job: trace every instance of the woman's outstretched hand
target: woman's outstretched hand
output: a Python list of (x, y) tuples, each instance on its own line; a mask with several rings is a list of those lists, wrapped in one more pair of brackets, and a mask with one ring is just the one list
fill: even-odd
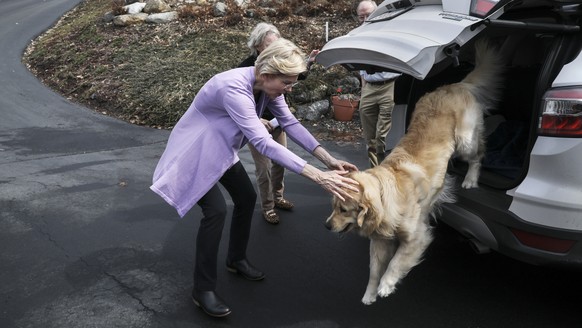
[(358, 187), (359, 183), (353, 179), (343, 176), (349, 172), (347, 171), (328, 171), (330, 172), (323, 172), (332, 176), (326, 177), (326, 180), (322, 181), (322, 187), (343, 201), (353, 198), (347, 190), (358, 193), (359, 191)]
[(358, 182), (344, 175), (354, 171), (358, 171), (358, 168), (354, 165), (345, 161), (337, 159), (330, 154), (322, 147), (318, 145), (313, 152), (313, 155), (323, 162), (331, 171), (324, 172), (308, 164), (305, 165), (302, 175), (307, 177), (322, 186), (327, 191), (344, 201), (352, 198), (349, 192), (359, 192), (358, 186)]
[(336, 170), (334, 171), (329, 171), (323, 172), (321, 171), (317, 174), (315, 180), (323, 189), (336, 196), (343, 201), (347, 199), (351, 199), (350, 191), (351, 192), (359, 193), (358, 182), (350, 178), (345, 176), (350, 171), (342, 170)]

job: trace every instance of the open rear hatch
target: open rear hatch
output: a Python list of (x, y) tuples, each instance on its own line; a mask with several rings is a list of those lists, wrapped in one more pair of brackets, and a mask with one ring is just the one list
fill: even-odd
[(346, 35), (333, 39), (326, 44), (316, 58), (317, 62), (327, 68), (333, 65), (340, 64), (350, 70), (385, 71), (392, 71), (404, 73), (421, 80), (425, 78), (434, 65), (449, 57), (455, 60), (460, 48), (486, 27), (481, 23), (487, 19), (494, 19), (503, 14), (505, 6), (514, 1), (511, 0), (386, 0), (368, 18), (364, 24)]

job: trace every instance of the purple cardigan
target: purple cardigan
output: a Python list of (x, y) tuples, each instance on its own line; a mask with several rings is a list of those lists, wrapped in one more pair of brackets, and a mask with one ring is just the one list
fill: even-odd
[(274, 114), (280, 125), (292, 140), (310, 153), (320, 144), (298, 121), (290, 111), (282, 95), (272, 101), (263, 93), (256, 104), (252, 89), (255, 81), (254, 67), (245, 67), (231, 70), (215, 75), (202, 87), (189, 108), (172, 130), (165, 150), (155, 170), (151, 189), (177, 210), (178, 214), (182, 217), (217, 183), (227, 169), (239, 161), (237, 152), (249, 141), (259, 152), (295, 173), (301, 173), (307, 163), (288, 149), (274, 141), (259, 119), (266, 106)]

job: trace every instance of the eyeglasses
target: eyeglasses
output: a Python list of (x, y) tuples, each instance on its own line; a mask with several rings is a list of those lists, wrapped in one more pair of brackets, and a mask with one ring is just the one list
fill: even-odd
[(299, 83), (298, 81), (290, 82), (282, 80), (280, 81), (285, 85), (284, 90), (290, 90), (294, 87)]

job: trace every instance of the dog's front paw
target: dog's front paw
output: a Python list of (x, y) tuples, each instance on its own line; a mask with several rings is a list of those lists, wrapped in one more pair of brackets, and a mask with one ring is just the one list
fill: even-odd
[(379, 287), (378, 288), (378, 295), (381, 297), (386, 297), (388, 296), (396, 290), (394, 289), (396, 289), (394, 284), (385, 283), (381, 283)]
[(369, 295), (366, 293), (362, 299), (361, 302), (366, 305), (370, 305), (376, 301), (376, 295)]

